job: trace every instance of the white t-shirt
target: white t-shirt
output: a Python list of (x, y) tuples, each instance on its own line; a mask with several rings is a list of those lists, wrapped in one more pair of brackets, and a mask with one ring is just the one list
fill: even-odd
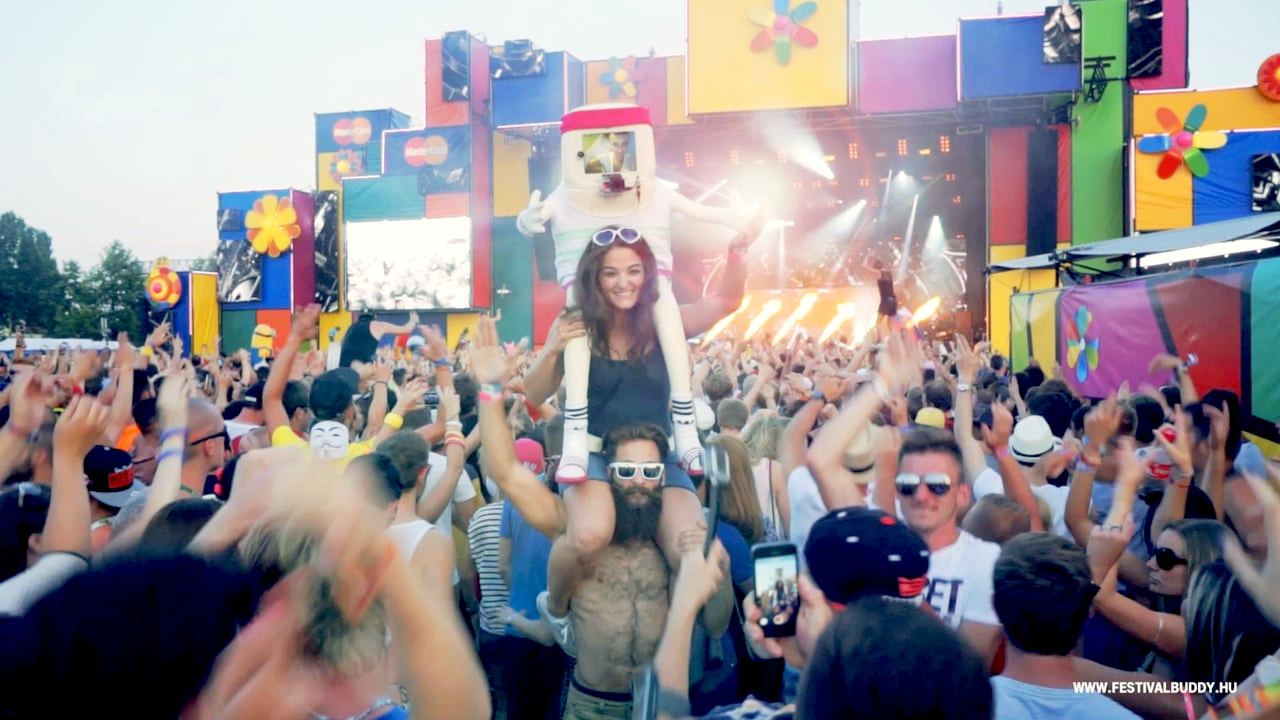
[(961, 529), (957, 541), (931, 554), (928, 576), (929, 586), (925, 594), (925, 601), (932, 606), (947, 623), (958, 629), (962, 620), (995, 626), (1001, 625), (992, 606), (994, 565), (1000, 554), (1000, 545), (981, 540)]
[[(1058, 487), (1047, 483), (1043, 485), (1031, 485), (1032, 492), (1047, 505), (1051, 512), (1052, 524), (1052, 532), (1067, 539), (1074, 539), (1065, 522), (1065, 509), (1069, 492), (1069, 487)], [(1002, 477), (998, 472), (987, 469), (978, 476), (973, 484), (973, 493), (975, 502), (988, 494), (1004, 494), (1004, 487)]]
[(795, 544), (798, 550), (802, 570), (806, 568), (804, 549), (807, 538), (813, 525), (829, 512), (821, 496), (816, 480), (806, 467), (800, 466), (793, 470), (787, 479), (787, 488), (790, 505), (790, 541)]
[[(453, 504), (475, 499), (476, 495), (473, 481), (465, 467), (460, 474), (453, 495), (452, 501), (446, 505), (440, 517), (436, 520), (435, 525), (447, 532), (452, 532), (452, 514)], [(423, 495), (428, 494), (437, 483), (443, 478), (447, 464), (447, 458), (443, 455), (431, 451), (428, 458), (429, 468), (424, 485)]]
[(89, 563), (79, 555), (63, 552), (50, 552), (41, 556), (34, 565), (0, 583), (0, 616), (21, 616), (46, 595), (62, 586), (70, 578), (89, 569)]

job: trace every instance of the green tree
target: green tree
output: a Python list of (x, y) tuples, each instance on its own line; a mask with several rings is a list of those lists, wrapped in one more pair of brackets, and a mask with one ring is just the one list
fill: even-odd
[(59, 291), (60, 309), (54, 331), (55, 336), (63, 337), (96, 338), (100, 335), (99, 318), (101, 314), (98, 304), (92, 296), (92, 290), (88, 284), (86, 276), (76, 261), (68, 261), (63, 264)]
[[(84, 296), (91, 310), (96, 312), (92, 330), (86, 337), (98, 337), (100, 332), (95, 318), (106, 317), (111, 338), (121, 331), (127, 331), (135, 341), (141, 337), (138, 313), (139, 302), (145, 289), (147, 271), (137, 257), (118, 240), (114, 240), (100, 255), (99, 263), (85, 276), (82, 286), (85, 291)], [(83, 332), (84, 328), (77, 324), (77, 328)]]
[(192, 271), (218, 272), (218, 254), (216, 250), (208, 256), (193, 261), (188, 269)]
[(0, 324), (11, 329), (18, 321), (25, 321), (32, 334), (45, 334), (53, 331), (59, 311), (62, 282), (57, 264), (53, 257), (51, 239), (47, 233), (29, 226), (12, 211), (0, 215)]

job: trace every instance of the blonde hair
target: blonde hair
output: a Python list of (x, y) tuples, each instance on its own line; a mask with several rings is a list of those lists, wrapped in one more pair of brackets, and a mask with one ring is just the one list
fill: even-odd
[(758, 418), (748, 424), (742, 435), (742, 439), (748, 449), (752, 466), (763, 459), (768, 458), (776, 461), (780, 460), (782, 436), (788, 423), (785, 419), (774, 417), (769, 418)]
[(730, 471), (730, 483), (721, 495), (720, 510), (722, 518), (741, 532), (748, 544), (754, 544), (764, 539), (763, 513), (756, 493), (750, 458), (746, 444), (737, 437), (723, 435), (719, 435), (711, 439), (709, 445), (723, 447), (729, 459)]
[[(301, 656), (339, 677), (357, 677), (384, 666), (387, 656), (385, 609), (380, 601), (374, 601), (366, 613), (356, 625), (351, 624), (334, 602), (334, 584), (330, 578), (314, 573), (306, 581), (305, 588), (301, 593), (302, 639)], [(320, 549), (320, 539), (309, 530), (292, 527), (274, 527), (259, 524), (240, 542), (239, 551), (244, 562), (263, 569), (274, 569), (285, 575), (313, 563)]]

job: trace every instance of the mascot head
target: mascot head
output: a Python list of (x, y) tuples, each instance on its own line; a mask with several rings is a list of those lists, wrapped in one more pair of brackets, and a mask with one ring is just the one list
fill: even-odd
[(581, 107), (570, 112), (562, 118), (561, 131), (562, 177), (565, 188), (576, 198), (594, 196), (606, 199), (626, 196), (635, 197), (637, 190), (656, 183), (656, 157), (653, 131), (649, 111), (645, 108), (628, 104), (599, 104)]

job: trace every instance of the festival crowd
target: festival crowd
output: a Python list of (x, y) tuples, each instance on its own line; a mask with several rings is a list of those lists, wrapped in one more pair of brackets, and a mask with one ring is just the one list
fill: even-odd
[[(388, 324), (362, 314), (331, 357), (317, 350), (319, 308), (298, 308), (288, 338), (269, 360), (185, 347), (161, 324), (136, 346), (123, 335), (114, 351), (26, 353), (22, 345), (4, 361), (0, 449), (0, 714), (6, 717), (267, 718), (595, 719), (664, 718), (1121, 718), (1280, 717), (1280, 469), (1240, 434), (1240, 398), (1226, 390), (1197, 386), (1179, 357), (1155, 355), (1149, 385), (1085, 399), (1047, 363), (1020, 367), (959, 335), (937, 342), (894, 320), (893, 302), (866, 338), (708, 334), (741, 304), (750, 229), (731, 244), (721, 293), (679, 308), (690, 346), (696, 424), (707, 460), (692, 467), (672, 453), (671, 387), (653, 321), (659, 271), (645, 240), (593, 242), (577, 266), (576, 305), (560, 316), (540, 350), (498, 336), (494, 319), (482, 316), (474, 335), (450, 347), (437, 327)], [(585, 478), (556, 482), (564, 429), (564, 347), (583, 337), (592, 348), (586, 413), (591, 453)], [(752, 548), (794, 546), (799, 578), (756, 573)], [(767, 638), (764, 628), (781, 616), (795, 631)]]

